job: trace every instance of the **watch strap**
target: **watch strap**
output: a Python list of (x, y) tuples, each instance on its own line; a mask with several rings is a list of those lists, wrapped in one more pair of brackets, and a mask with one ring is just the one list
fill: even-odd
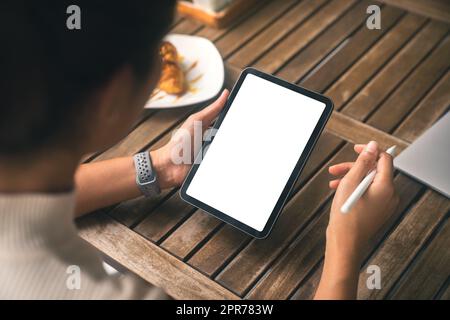
[(133, 156), (135, 166), (136, 174), (136, 183), (144, 196), (148, 197), (157, 196), (160, 192), (160, 188), (157, 180), (157, 176), (154, 170), (149, 153), (150, 152), (145, 151), (137, 154)]

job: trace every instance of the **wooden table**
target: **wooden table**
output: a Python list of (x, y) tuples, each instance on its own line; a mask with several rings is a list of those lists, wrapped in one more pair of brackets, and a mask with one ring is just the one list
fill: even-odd
[[(447, 110), (450, 103), (450, 66), (449, 11), (429, 6), (423, 1), (418, 1), (406, 11), (386, 1), (381, 2), (382, 30), (370, 30), (365, 27), (366, 7), (374, 1), (340, 0), (278, 0), (263, 2), (228, 28), (219, 31), (178, 16), (170, 32), (198, 35), (213, 40), (226, 61), (227, 87), (231, 86), (242, 67), (253, 66), (331, 97), (336, 109), (271, 235), (266, 240), (256, 240), (180, 200), (177, 190), (166, 190), (156, 199), (135, 199), (89, 215), (80, 221), (80, 235), (112, 259), (151, 283), (161, 287), (176, 299), (259, 299), (310, 299), (313, 295), (321, 274), (325, 241), (324, 234), (327, 223), (332, 193), (329, 189), (327, 168), (330, 164), (355, 159), (351, 144), (377, 140), (383, 148), (394, 144), (404, 149)], [(399, 207), (389, 224), (373, 242), (360, 273), (359, 299), (399, 298), (450, 299), (450, 243), (449, 200), (409, 177), (396, 172), (395, 183), (401, 198)], [(96, 161), (131, 154), (144, 150), (157, 148), (167, 142), (171, 134), (196, 108), (184, 108), (172, 110), (147, 111), (138, 125), (123, 141), (92, 160)], [(379, 291), (366, 288), (367, 265), (379, 265), (382, 273), (382, 287)], [(410, 0), (397, 1), (396, 5), (407, 5)]]

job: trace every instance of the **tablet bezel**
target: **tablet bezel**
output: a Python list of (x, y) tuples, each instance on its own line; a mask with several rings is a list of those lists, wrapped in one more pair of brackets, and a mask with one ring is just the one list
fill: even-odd
[[(247, 68), (242, 71), (229, 96), (225, 105), (213, 127), (215, 129), (219, 129), (221, 124), (233, 102), (245, 78), (249, 73), (301, 94), (324, 103), (325, 107), (322, 114), (293, 170), (263, 230), (259, 231), (206, 204), (199, 200), (188, 195), (186, 192), (198, 168), (201, 164), (200, 159), (201, 151), (197, 157), (180, 189), (179, 193), (181, 198), (188, 203), (245, 232), (254, 237), (262, 239), (268, 236), (280, 214), (292, 189), (301, 173), (305, 165), (333, 110), (333, 104), (331, 100), (323, 95), (290, 83), (286, 81), (253, 68)], [(201, 150), (205, 150), (214, 139), (212, 136), (211, 139), (203, 142)]]

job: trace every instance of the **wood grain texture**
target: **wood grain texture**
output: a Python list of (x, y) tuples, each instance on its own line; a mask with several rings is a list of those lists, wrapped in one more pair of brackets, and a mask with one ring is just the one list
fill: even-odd
[(450, 279), (447, 279), (446, 283), (447, 285), (447, 287), (443, 289), (443, 291), (439, 297), (437, 297), (441, 300), (450, 300)]
[(355, 98), (348, 102), (342, 110), (343, 113), (361, 121), (365, 120), (402, 81), (409, 76), (409, 75), (434, 48), (442, 39), (448, 31), (448, 26), (433, 21), (429, 23), (414, 36), (393, 59), (388, 62), (385, 67), (368, 82), (358, 93)]
[(411, 15), (407, 15), (369, 50), (364, 55), (364, 56), (355, 63), (328, 89), (326, 93), (333, 101), (337, 110), (341, 109), (344, 103), (358, 91), (373, 75), (377, 73), (380, 68), (407, 43), (412, 36), (422, 27), (426, 20), (422, 17)]
[(450, 59), (447, 58), (450, 56), (450, 37), (446, 37), (442, 42), (427, 58), (396, 90), (373, 114), (366, 123), (386, 132), (392, 132), (405, 116), (414, 109), (415, 105), (422, 99), (433, 86), (445, 73), (450, 64)]
[(222, 224), (220, 220), (198, 209), (192, 216), (164, 240), (161, 244), (161, 246), (181, 259), (183, 259), (200, 243)]
[(137, 225), (134, 230), (151, 241), (158, 242), (169, 232), (178, 226), (191, 214), (195, 211), (195, 208), (183, 201), (179, 196), (176, 190), (166, 201), (160, 202), (160, 205), (148, 215), (146, 216), (144, 220)]
[(387, 4), (394, 6), (428, 17), (439, 20), (445, 22), (450, 23), (450, 3), (446, 0), (379, 0)]
[(304, 80), (301, 84), (306, 87), (319, 92), (325, 91), (337, 78), (357, 61), (364, 53), (368, 49), (389, 31), (403, 15), (403, 11), (397, 9), (392, 7), (383, 7), (381, 11), (383, 18), (383, 23), (380, 30), (369, 30), (368, 28), (362, 27), (351, 37), (345, 45), (328, 60)]
[(440, 116), (444, 114), (450, 105), (450, 72), (447, 72), (445, 76), (441, 79), (429, 93), (411, 113), (405, 119), (394, 132), (394, 135), (406, 141), (412, 142), (417, 138), (436, 121), (437, 121)]
[(329, 131), (347, 141), (354, 143), (365, 143), (371, 140), (376, 140), (380, 145), (380, 147), (385, 149), (393, 145), (397, 145), (399, 153), (410, 144), (405, 141), (392, 135), (386, 133), (373, 127), (356, 120), (341, 113), (334, 111), (326, 127)]
[(253, 66), (269, 73), (274, 73), (284, 64), (318, 35), (322, 31), (328, 27), (332, 23), (350, 7), (355, 3), (355, 1), (349, 0), (335, 0), (322, 7), (317, 13), (310, 17), (294, 31), (285, 37), (282, 42), (280, 42), (272, 47), (271, 50), (260, 59)]
[(443, 223), (443, 227), (438, 231), (436, 236), (432, 240), (422, 251), (419, 257), (414, 260), (412, 265), (406, 273), (401, 279), (394, 291), (389, 294), (389, 299), (433, 299), (438, 293), (442, 285), (450, 276), (450, 254), (447, 252), (450, 247), (450, 224), (448, 220)]
[(81, 237), (110, 257), (118, 263), (125, 266), (147, 281), (165, 290), (168, 294), (176, 299), (238, 299), (238, 297), (189, 266), (162, 249), (132, 231), (125, 226), (113, 220), (104, 213), (88, 215), (79, 221), (79, 233)]
[(305, 0), (299, 2), (296, 6), (291, 8), (288, 12), (274, 22), (267, 28), (253, 38), (246, 44), (228, 58), (228, 62), (238, 67), (243, 68), (250, 65), (263, 55), (293, 30), (298, 27), (301, 23), (322, 6), (325, 2), (325, 0)]
[[(288, 81), (295, 82), (302, 78), (333, 51), (337, 47), (350, 37), (354, 31), (361, 27), (362, 22), (366, 19), (365, 9), (369, 2), (365, 1), (359, 1), (348, 11), (314, 40), (303, 50), (293, 57), (276, 75)], [(239, 51), (240, 52), (245, 51), (245, 48)], [(234, 63), (232, 59), (230, 62)]]
[(423, 245), (434, 230), (444, 218), (450, 207), (450, 201), (444, 197), (433, 191), (429, 190), (422, 196), (420, 200), (407, 214), (396, 228), (382, 244), (375, 254), (365, 265), (376, 265), (380, 267), (382, 280), (380, 290), (369, 290), (366, 285), (368, 275), (363, 268), (360, 274), (358, 293), (358, 298), (363, 299), (379, 299), (385, 297)]
[(216, 45), (222, 55), (225, 59), (233, 52), (242, 46), (242, 44), (248, 41), (266, 27), (275, 21), (297, 1), (295, 0), (280, 0), (276, 1), (271, 1), (261, 9), (237, 26), (231, 30), (222, 37), (216, 41)]
[(322, 256), (325, 249), (325, 233), (329, 218), (329, 214), (331, 206), (331, 198), (319, 212), (316, 218), (281, 255), (271, 269), (251, 290), (246, 297), (249, 299), (287, 299), (299, 282), (303, 279)]
[(205, 243), (188, 261), (188, 263), (212, 278), (217, 273), (220, 268), (233, 258), (236, 253), (241, 250), (246, 243), (252, 238), (243, 232), (238, 230), (230, 225), (226, 224)]

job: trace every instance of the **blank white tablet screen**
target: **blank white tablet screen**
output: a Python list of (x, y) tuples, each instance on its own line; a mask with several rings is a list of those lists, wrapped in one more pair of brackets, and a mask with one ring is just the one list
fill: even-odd
[(244, 81), (203, 159), (186, 192), (190, 196), (259, 231), (263, 230), (318, 121), (325, 108), (326, 104), (248, 73)]

